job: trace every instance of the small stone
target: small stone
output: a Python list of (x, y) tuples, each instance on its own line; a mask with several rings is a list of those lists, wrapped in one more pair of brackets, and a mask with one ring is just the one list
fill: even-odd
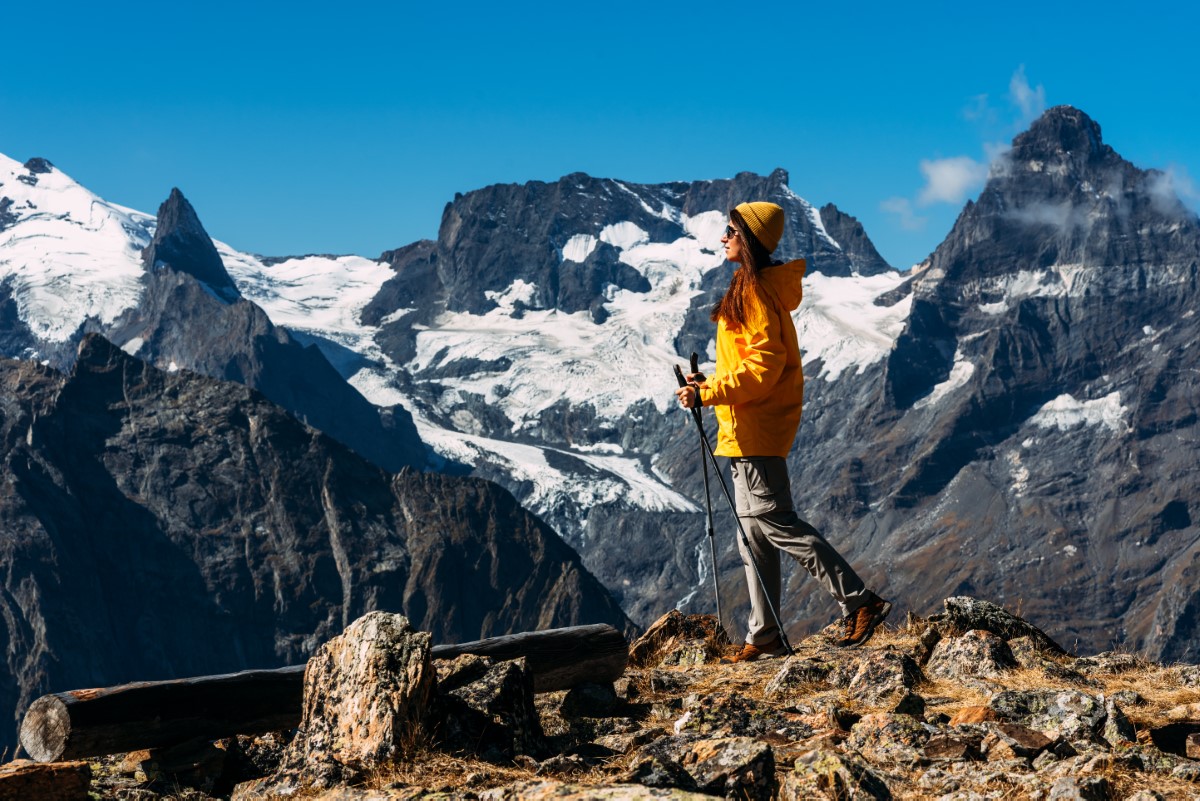
[(1050, 790), (1049, 801), (1106, 801), (1110, 796), (1110, 784), (1104, 777), (1090, 777), (1086, 778), (1062, 777), (1055, 782)]
[(1035, 771), (1041, 772), (1045, 770), (1049, 767), (1061, 761), (1061, 758), (1051, 750), (1047, 749), (1032, 760), (1032, 766)]
[(1193, 688), (1200, 688), (1200, 665), (1181, 665), (1174, 668), (1178, 683), (1186, 687)]
[(621, 754), (628, 753), (666, 734), (665, 730), (656, 727), (654, 728), (644, 729), (633, 732), (600, 736), (594, 742)]
[(1029, 637), (1038, 649), (1061, 655), (1066, 651), (1040, 629), (1017, 616), (1013, 615), (994, 603), (966, 596), (960, 596), (944, 599), (944, 625), (950, 628), (965, 631), (980, 629), (992, 632), (1007, 641), (1020, 637)]
[(1142, 789), (1125, 798), (1124, 801), (1165, 801), (1165, 797), (1159, 793), (1155, 791), (1147, 789)]
[(990, 761), (1017, 757), (1032, 759), (1052, 746), (1053, 741), (1040, 732), (1018, 724), (1006, 723), (988, 724), (989, 731), (980, 747)]
[(910, 691), (903, 694), (892, 709), (892, 712), (898, 714), (905, 714), (919, 719), (923, 718), (925, 711), (925, 700), (919, 695)]
[(811, 691), (812, 685), (826, 684), (832, 669), (832, 665), (817, 659), (793, 656), (786, 659), (780, 669), (764, 688), (764, 698), (772, 699), (791, 694), (797, 691)]
[(980, 758), (979, 741), (945, 735), (933, 735), (925, 744), (922, 750), (925, 758), (936, 762), (943, 761), (958, 761), (975, 760)]
[(1180, 765), (1173, 770), (1170, 775), (1174, 778), (1192, 782), (1200, 782), (1200, 764), (1190, 763)]
[(560, 714), (565, 718), (594, 717), (603, 717), (611, 714), (618, 706), (619, 700), (612, 684), (581, 683), (567, 692), (560, 708)]
[(1185, 743), (1185, 754), (1188, 758), (1193, 759), (1200, 760), (1200, 733), (1194, 733), (1187, 736)]
[(1146, 702), (1144, 698), (1138, 693), (1132, 690), (1121, 690), (1114, 693), (1110, 696), (1112, 700), (1126, 707), (1139, 706), (1143, 706)]
[(693, 742), (682, 757), (681, 765), (693, 777), (700, 792), (720, 794), (728, 798), (742, 798), (767, 801), (771, 798), (775, 777), (774, 754), (769, 744), (747, 737), (730, 737)]

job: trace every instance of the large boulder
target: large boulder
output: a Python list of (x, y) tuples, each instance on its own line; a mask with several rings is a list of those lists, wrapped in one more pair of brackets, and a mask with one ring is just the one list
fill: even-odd
[(425, 722), (436, 688), (429, 633), (416, 632), (403, 615), (373, 611), (351, 624), (344, 633), (323, 645), (308, 663), (305, 673), (302, 722), (284, 758), (279, 777), (281, 783), (322, 787), (349, 782), (399, 756), (425, 737)]

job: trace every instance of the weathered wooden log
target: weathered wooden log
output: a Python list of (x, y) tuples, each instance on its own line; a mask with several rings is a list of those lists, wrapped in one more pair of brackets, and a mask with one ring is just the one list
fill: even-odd
[(262, 670), (152, 682), (141, 682), (106, 688), (78, 690), (46, 695), (33, 702), (23, 718), (19, 738), (25, 752), (40, 763), (167, 746), (202, 737), (214, 739), (241, 734), (255, 734), (295, 727), (300, 720), (304, 665), (271, 670)]
[[(304, 665), (283, 668), (152, 682), (141, 682), (106, 688), (70, 691), (43, 696), (34, 702), (24, 716), (19, 737), (25, 752), (40, 763), (163, 747), (201, 738), (216, 739), (242, 734), (251, 735), (295, 727), (301, 720)], [(433, 647), (434, 659), (449, 659), (464, 654), (477, 654), (503, 660), (524, 657), (537, 692), (566, 689), (584, 682), (607, 683), (623, 675), (628, 656), (628, 645), (619, 631), (605, 623), (502, 636), (469, 643)]]
[(527, 669), (532, 673), (535, 692), (547, 692), (571, 688), (583, 682), (602, 683), (614, 681), (623, 674), (628, 661), (629, 647), (622, 634), (608, 624), (596, 624), (501, 636), (462, 644), (435, 646), (432, 650), (434, 659), (448, 659), (464, 654), (487, 656), (502, 660), (525, 657)]

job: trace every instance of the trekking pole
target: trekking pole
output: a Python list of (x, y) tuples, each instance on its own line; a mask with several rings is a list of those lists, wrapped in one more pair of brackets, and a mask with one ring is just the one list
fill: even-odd
[[(703, 448), (716, 473), (717, 477), (734, 517), (738, 532), (756, 577), (766, 599), (768, 608), (777, 627), (781, 641), (787, 654), (791, 656), (795, 653), (789, 642), (780, 617), (769, 597), (769, 591), (754, 559), (748, 537), (737, 513), (736, 504), (725, 482), (711, 445), (704, 430), (700, 406), (691, 409), (700, 434)], [(681, 387), (687, 384), (679, 367), (675, 364), (675, 371)], [(696, 365), (698, 358), (697, 354), (693, 353), (692, 364)], [(707, 469), (704, 475), (707, 482)]]
[[(719, 627), (723, 630), (724, 626), (719, 589), (717, 558), (717, 552), (715, 544), (715, 533), (708, 470), (708, 463), (704, 448), (704, 443), (700, 442), (700, 456), (702, 464), (703, 482), (707, 516), (707, 536), (710, 546), (716, 609)], [(691, 409), (693, 416), (700, 430), (701, 438), (704, 439), (703, 423), (699, 407)], [(686, 386), (687, 382), (678, 365), (674, 367), (680, 388)], [(694, 352), (691, 357), (691, 371), (694, 375), (699, 372), (698, 363), (698, 355)]]

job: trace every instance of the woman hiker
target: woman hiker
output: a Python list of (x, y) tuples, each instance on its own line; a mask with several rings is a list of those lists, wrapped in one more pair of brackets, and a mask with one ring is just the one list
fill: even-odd
[(791, 448), (800, 422), (803, 393), (802, 367), (795, 328), (790, 314), (800, 303), (806, 263), (802, 258), (784, 264), (770, 257), (784, 233), (784, 209), (770, 202), (741, 203), (732, 211), (722, 241), (727, 259), (739, 265), (724, 295), (710, 316), (717, 324), (715, 373), (710, 379), (696, 373), (675, 393), (683, 407), (714, 406), (719, 428), (716, 455), (730, 457), (737, 511), (750, 546), (738, 539), (749, 588), (751, 608), (745, 646), (728, 661), (738, 662), (782, 655), (786, 651), (772, 610), (780, 611), (780, 550), (791, 555), (834, 596), (843, 613), (843, 629), (835, 644), (843, 648), (864, 644), (891, 610), (891, 604), (872, 593), (842, 556), (812, 526), (795, 514), (785, 458)]

